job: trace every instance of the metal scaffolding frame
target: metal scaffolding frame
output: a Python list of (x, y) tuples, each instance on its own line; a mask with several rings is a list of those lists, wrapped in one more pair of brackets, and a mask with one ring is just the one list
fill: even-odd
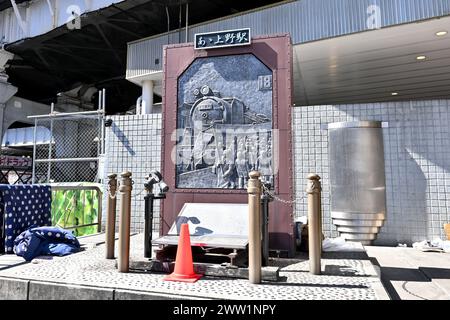
[[(90, 111), (70, 112), (55, 112), (53, 103), (49, 114), (43, 115), (29, 116), (28, 119), (34, 119), (33, 150), (32, 179), (32, 183), (73, 182), (98, 182), (101, 178), (99, 169), (105, 152), (105, 89), (99, 91), (99, 105), (97, 110)], [(56, 179), (56, 174), (52, 167), (66, 165), (64, 172), (69, 172), (82, 164), (87, 165), (95, 162), (96, 174), (87, 181), (81, 178), (78, 180), (66, 180), (63, 174)], [(74, 136), (72, 132), (66, 128), (64, 123), (70, 122), (75, 123), (81, 123), (82, 121), (89, 122), (89, 126), (95, 130), (88, 132), (81, 130)], [(49, 127), (50, 133), (50, 138), (47, 144), (39, 144), (37, 140), (37, 128), (44, 123)], [(67, 149), (72, 146), (77, 146), (83, 151), (62, 152), (55, 152), (58, 145), (61, 141), (66, 144), (65, 148)], [(86, 138), (97, 144), (97, 149), (94, 156), (86, 156), (87, 148)], [(46, 178), (44, 178), (41, 171), (37, 169), (37, 166), (46, 166)], [(55, 125), (63, 123), (60, 132), (55, 136)], [(48, 148), (43, 150), (42, 146)], [(92, 140), (93, 134), (96, 137)]]

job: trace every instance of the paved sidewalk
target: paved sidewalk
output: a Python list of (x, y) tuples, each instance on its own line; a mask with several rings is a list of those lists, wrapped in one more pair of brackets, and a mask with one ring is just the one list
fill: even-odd
[(390, 247), (367, 246), (366, 250), (369, 256), (375, 264), (378, 264), (381, 269), (381, 278), (391, 298), (397, 300), (450, 300), (450, 253), (424, 252), (418, 250), (414, 248)]
[[(278, 300), (312, 299), (327, 300), (366, 300), (389, 299), (383, 287), (374, 267), (364, 252), (344, 253), (325, 253), (322, 262), (323, 275), (317, 276), (308, 273), (309, 263), (306, 259), (282, 260), (277, 262), (283, 264), (280, 274), (283, 282), (267, 282), (257, 285), (250, 284), (248, 280), (210, 277), (205, 277), (194, 284), (162, 281), (163, 274), (153, 274), (141, 272), (119, 273), (115, 267), (115, 260), (104, 260), (105, 250), (104, 243), (96, 246), (92, 240), (86, 251), (65, 257), (48, 257), (44, 259), (36, 259), (31, 263), (14, 266), (0, 271), (0, 299), (122, 299), (243, 299)], [(140, 256), (143, 252), (143, 236), (140, 234), (132, 237), (131, 248), (132, 256)]]

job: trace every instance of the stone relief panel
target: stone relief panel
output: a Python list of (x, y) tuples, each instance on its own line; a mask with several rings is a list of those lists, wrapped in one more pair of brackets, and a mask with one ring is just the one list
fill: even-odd
[(272, 71), (252, 54), (200, 58), (194, 61), (191, 65), (178, 79), (178, 107), (177, 111), (176, 182), (177, 188), (204, 188), (243, 189), (247, 187), (248, 173), (253, 170), (259, 170), (265, 182), (273, 185), (273, 145), (272, 122)]

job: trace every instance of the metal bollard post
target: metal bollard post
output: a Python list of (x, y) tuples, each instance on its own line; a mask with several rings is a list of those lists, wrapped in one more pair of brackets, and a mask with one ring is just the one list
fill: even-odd
[(308, 194), (308, 237), (309, 253), (310, 273), (317, 275), (321, 274), (321, 246), (322, 240), (321, 220), (321, 209), (320, 204), (321, 190), (320, 177), (316, 174), (309, 174), (307, 178), (308, 179), (306, 191)]
[(260, 174), (258, 171), (253, 171), (249, 173), (248, 189), (247, 187), (248, 195), (249, 221), (249, 277), (250, 283), (256, 284), (261, 282), (261, 263), (262, 259), (261, 254), (261, 181), (259, 180)]
[(153, 221), (154, 198), (153, 190), (146, 187), (146, 194), (144, 198), (144, 215), (145, 213), (144, 220), (144, 258), (152, 258), (152, 246), (151, 241), (152, 243)]
[(117, 178), (117, 174), (109, 174), (108, 177), (109, 181), (108, 182), (108, 186), (109, 188), (107, 196), (107, 218), (105, 234), (106, 236), (106, 259), (114, 259), (115, 243), (115, 230), (116, 208), (116, 202)]
[(318, 181), (320, 189), (319, 188), (318, 203), (318, 209), (319, 215), (318, 220), (319, 228), (318, 228), (320, 232), (319, 233), (319, 250), (320, 254), (322, 253), (323, 245), (323, 236), (322, 217), (322, 213), (321, 194), (321, 188), (320, 177), (318, 176), (319, 177), (319, 181)]
[(129, 272), (129, 261), (130, 239), (131, 202), (131, 195), (132, 187), (131, 172), (126, 171), (121, 174), (121, 179), (119, 188), (119, 192), (121, 197), (120, 202), (119, 240), (118, 257), (118, 272)]
[(262, 222), (261, 220), (262, 226), (262, 262), (263, 266), (268, 266), (269, 262), (269, 204), (273, 199), (269, 194), (265, 193), (261, 196), (262, 216)]

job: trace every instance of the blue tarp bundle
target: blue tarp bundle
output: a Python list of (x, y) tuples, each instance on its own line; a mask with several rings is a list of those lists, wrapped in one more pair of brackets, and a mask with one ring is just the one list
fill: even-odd
[(0, 184), (0, 226), (4, 225), (4, 237), (0, 237), (0, 242), (5, 242), (0, 244), (6, 253), (13, 253), (14, 239), (24, 231), (32, 227), (47, 226), (51, 226), (51, 187), (46, 185), (8, 185)]
[(20, 234), (14, 241), (14, 251), (18, 256), (22, 256), (26, 261), (30, 261), (38, 256), (45, 255), (53, 255), (62, 256), (74, 253), (80, 251), (80, 245), (77, 239), (70, 231), (62, 229), (58, 227), (39, 227), (35, 228), (32, 228)]

